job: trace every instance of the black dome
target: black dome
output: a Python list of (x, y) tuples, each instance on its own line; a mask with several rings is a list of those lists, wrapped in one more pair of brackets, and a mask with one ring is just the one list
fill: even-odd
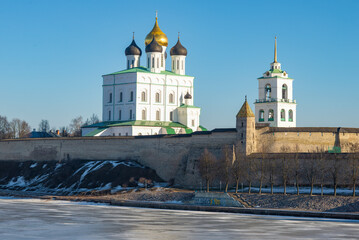
[(155, 38), (153, 38), (150, 44), (147, 45), (145, 49), (146, 53), (149, 52), (162, 52), (162, 46), (158, 44), (158, 43)]
[(140, 56), (142, 55), (142, 51), (141, 50), (137, 45), (135, 42), (134, 38), (133, 40), (129, 46), (125, 49), (125, 53), (126, 57), (128, 55), (140, 55)]
[(178, 40), (178, 41), (175, 46), (171, 48), (170, 53), (171, 56), (176, 55), (180, 55), (187, 56), (187, 50), (181, 43), (179, 39)]
[(184, 97), (184, 99), (192, 99), (191, 93), (190, 95), (187, 91), (187, 93)]

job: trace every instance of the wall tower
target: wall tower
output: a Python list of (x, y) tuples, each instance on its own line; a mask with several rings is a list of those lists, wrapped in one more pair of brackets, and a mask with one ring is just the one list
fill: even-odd
[(242, 154), (248, 155), (255, 151), (255, 116), (249, 105), (247, 101), (247, 97), (246, 95), (245, 101), (240, 110), (236, 116), (236, 120), (237, 140), (238, 140), (237, 147)]

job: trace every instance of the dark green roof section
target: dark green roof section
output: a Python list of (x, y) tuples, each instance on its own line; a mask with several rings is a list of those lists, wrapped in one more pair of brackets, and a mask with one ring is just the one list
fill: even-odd
[(137, 120), (135, 121), (106, 121), (83, 127), (84, 128), (106, 128), (120, 126), (142, 126), (161, 127), (173, 127), (184, 128), (188, 127), (184, 125), (176, 122), (153, 121), (140, 120)]
[(202, 131), (208, 131), (206, 128), (200, 125), (199, 127), (200, 127)]
[(176, 134), (174, 129), (173, 129), (169, 127), (165, 127), (167, 134)]
[(192, 129), (188, 128), (186, 128), (185, 131), (187, 134), (190, 134), (194, 131)]
[(190, 105), (183, 104), (178, 107), (180, 108), (199, 108), (201, 107), (197, 107), (192, 105)]
[(98, 128), (90, 132), (85, 135), (86, 137), (89, 136), (94, 136), (104, 131), (105, 130), (107, 129), (105, 128)]
[(293, 78), (288, 78), (290, 77), (287, 78), (279, 76), (274, 76), (270, 77), (260, 77), (256, 79), (264, 79), (275, 78), (288, 79), (293, 80)]
[(142, 66), (140, 67), (138, 67), (127, 69), (112, 73), (103, 75), (103, 76), (114, 75), (129, 73), (139, 73), (137, 72), (144, 73), (161, 74), (170, 75), (181, 76), (192, 77), (188, 75), (183, 75), (177, 74), (167, 70), (163, 71), (162, 71), (159, 73), (155, 73), (150, 71), (146, 68)]
[(272, 69), (267, 72), (274, 73), (283, 73), (284, 71), (280, 69)]

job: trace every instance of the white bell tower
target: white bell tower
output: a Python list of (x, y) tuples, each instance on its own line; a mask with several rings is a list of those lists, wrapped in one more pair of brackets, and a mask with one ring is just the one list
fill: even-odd
[(271, 66), (270, 70), (264, 73), (262, 77), (258, 78), (258, 93), (259, 97), (255, 103), (255, 123), (268, 123), (272, 127), (296, 127), (296, 102), (293, 98), (293, 79), (288, 77), (287, 73), (281, 69), (281, 64), (277, 60), (277, 38), (275, 38), (274, 61), (270, 66)]

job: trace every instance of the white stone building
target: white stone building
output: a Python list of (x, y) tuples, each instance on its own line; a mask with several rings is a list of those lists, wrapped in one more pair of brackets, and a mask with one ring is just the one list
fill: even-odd
[(274, 61), (271, 65), (271, 69), (264, 73), (262, 77), (258, 78), (258, 93), (259, 97), (255, 103), (255, 123), (266, 123), (273, 127), (296, 127), (296, 102), (293, 98), (293, 79), (288, 77), (287, 73), (281, 69), (281, 64), (277, 60), (277, 40), (275, 39)]
[(137, 46), (134, 39), (130, 45), (125, 50), (127, 69), (109, 74), (103, 75), (103, 105), (102, 122), (82, 128), (82, 136), (131, 136), (165, 134), (180, 134), (191, 133), (195, 131), (202, 131), (207, 129), (200, 126), (200, 108), (194, 106), (193, 102), (194, 98), (194, 77), (185, 75), (185, 64), (187, 52), (178, 39), (177, 43), (170, 51), (172, 67), (170, 72), (165, 69), (167, 57), (166, 51), (168, 44), (167, 36), (162, 32), (158, 25), (157, 16), (156, 18), (155, 25), (145, 39), (146, 67), (140, 66), (140, 60), (142, 53), (141, 49)]

